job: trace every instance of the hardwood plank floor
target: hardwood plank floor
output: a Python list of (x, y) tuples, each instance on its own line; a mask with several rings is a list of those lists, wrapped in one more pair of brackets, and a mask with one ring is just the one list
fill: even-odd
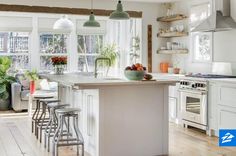
[[(48, 153), (43, 146), (44, 145), (39, 143), (39, 142), (31, 132), (31, 124), (30, 119), (26, 116), (22, 115), (18, 116), (10, 116), (0, 115), (0, 156), (51, 156), (51, 153)], [(230, 148), (224, 148), (218, 147), (218, 138), (214, 137), (210, 137), (206, 136), (203, 132), (197, 131), (194, 129), (185, 129), (180, 126), (174, 124), (170, 124), (169, 139), (170, 148), (170, 152), (169, 156), (236, 156), (236, 147)], [(64, 148), (60, 148), (59, 152), (61, 156), (75, 156), (76, 151), (71, 148), (66, 147)]]

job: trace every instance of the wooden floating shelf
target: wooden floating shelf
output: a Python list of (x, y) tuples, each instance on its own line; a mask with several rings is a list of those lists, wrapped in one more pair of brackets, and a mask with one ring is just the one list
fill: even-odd
[(160, 33), (156, 36), (159, 37), (167, 38), (176, 37), (183, 37), (188, 36), (188, 32), (169, 32), (167, 33)]
[(188, 49), (181, 49), (179, 50), (158, 50), (157, 53), (160, 54), (187, 54), (188, 53)]
[(176, 14), (174, 15), (161, 17), (157, 18), (157, 21), (164, 22), (172, 22), (180, 20), (183, 20), (187, 18), (188, 17), (182, 14)]

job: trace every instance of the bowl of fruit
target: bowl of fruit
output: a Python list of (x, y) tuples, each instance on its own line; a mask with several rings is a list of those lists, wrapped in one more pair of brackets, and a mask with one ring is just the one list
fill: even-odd
[(125, 68), (125, 72), (124, 73), (126, 78), (130, 80), (138, 80), (136, 81), (141, 80), (143, 79), (146, 72), (146, 66), (145, 68), (142, 64), (138, 63), (135, 63), (137, 64), (133, 64), (132, 66), (129, 66)]

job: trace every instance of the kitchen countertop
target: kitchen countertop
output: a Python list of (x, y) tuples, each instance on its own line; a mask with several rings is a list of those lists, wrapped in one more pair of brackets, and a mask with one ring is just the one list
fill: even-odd
[(207, 81), (212, 82), (218, 83), (216, 82), (221, 83), (236, 83), (236, 78), (224, 78), (220, 79), (210, 79)]
[(154, 79), (162, 79), (171, 80), (180, 81), (183, 77), (184, 79), (185, 75), (179, 74), (175, 74), (161, 73), (150, 73), (152, 74)]
[(89, 76), (83, 76), (78, 74), (70, 73), (68, 74), (61, 75), (45, 74), (41, 74), (40, 77), (47, 79), (51, 81), (55, 81), (69, 86), (93, 86), (112, 85), (133, 85), (152, 84), (173, 84), (177, 82), (179, 80), (175, 79), (172, 79), (166, 76), (154, 75), (154, 79), (156, 79), (156, 81), (131, 81), (126, 79), (106, 78), (96, 78)]

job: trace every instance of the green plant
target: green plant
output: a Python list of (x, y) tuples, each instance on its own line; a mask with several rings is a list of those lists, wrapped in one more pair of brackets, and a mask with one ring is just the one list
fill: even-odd
[(26, 73), (25, 74), (27, 78), (31, 81), (35, 81), (39, 79), (38, 75), (37, 70), (33, 69), (35, 70), (29, 71), (30, 70), (26, 71)]
[(114, 66), (116, 62), (117, 57), (118, 59), (119, 54), (120, 53), (116, 52), (116, 45), (114, 44), (109, 44), (111, 45), (107, 44), (109, 45), (104, 46), (99, 57), (103, 57), (108, 58), (111, 60), (111, 66)]
[(11, 63), (12, 63), (10, 59), (11, 58), (5, 57), (0, 57), (0, 99), (7, 100), (9, 98), (10, 88), (11, 83), (15, 82), (15, 78), (7, 75), (7, 72), (10, 67), (11, 67)]

